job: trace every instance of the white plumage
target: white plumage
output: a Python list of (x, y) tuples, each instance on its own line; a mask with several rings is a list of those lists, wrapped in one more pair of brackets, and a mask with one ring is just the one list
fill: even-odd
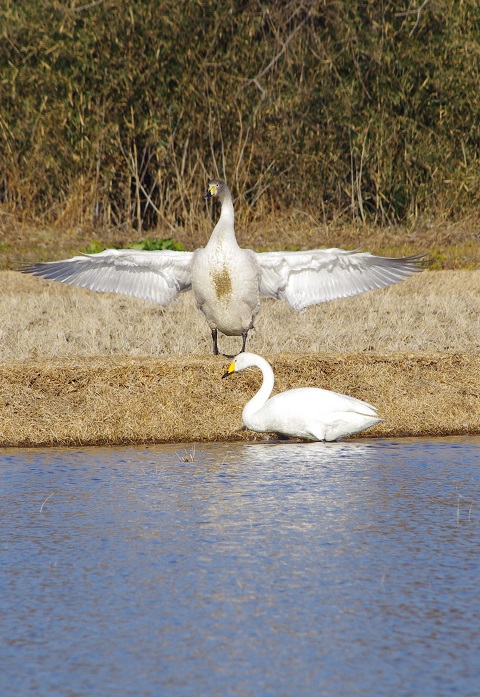
[(272, 432), (292, 437), (315, 441), (333, 441), (362, 431), (380, 422), (376, 408), (367, 403), (352, 397), (323, 389), (311, 387), (292, 389), (270, 397), (274, 384), (274, 373), (268, 362), (260, 356), (252, 353), (241, 353), (232, 361), (223, 377), (227, 376), (250, 367), (257, 367), (262, 371), (263, 382), (259, 391), (245, 406), (242, 413), (243, 422), (247, 429), (259, 432)]
[(224, 182), (215, 178), (209, 182), (206, 199), (217, 196), (222, 205), (220, 217), (205, 248), (198, 249), (194, 252), (166, 250), (162, 251), (106, 250), (97, 254), (87, 254), (60, 261), (32, 263), (24, 266), (19, 270), (44, 278), (103, 292), (114, 292), (142, 298), (166, 306), (173, 302), (181, 292), (193, 290), (198, 308), (204, 313), (212, 333), (214, 353), (218, 353), (217, 330), (226, 335), (242, 335), (244, 352), (248, 332), (260, 307), (260, 294), (287, 301), (293, 310), (300, 310), (310, 305), (357, 294), (401, 281), (424, 268), (422, 254), (401, 258), (383, 258), (365, 252), (341, 250), (336, 248), (291, 252), (286, 251), (259, 253), (239, 247), (235, 236), (233, 203), (230, 191)]

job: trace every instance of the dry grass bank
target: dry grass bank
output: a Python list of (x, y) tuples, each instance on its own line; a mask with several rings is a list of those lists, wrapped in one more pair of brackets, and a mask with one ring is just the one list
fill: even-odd
[[(279, 353), (358, 352), (480, 352), (480, 271), (427, 271), (389, 288), (308, 308), (302, 313), (292, 312), (284, 302), (263, 299), (255, 330), (249, 334), (249, 349), (263, 355)], [(105, 356), (211, 356), (211, 335), (202, 314), (195, 309), (192, 293), (183, 294), (177, 302), (165, 309), (148, 302), (120, 295), (97, 293), (11, 272), (0, 272), (0, 360), (5, 361), (35, 358), (53, 358)], [(240, 339), (220, 336), (220, 350), (234, 354), (240, 347)]]
[[(0, 365), (0, 406), (2, 417), (0, 424), (0, 444), (4, 446), (111, 444), (249, 439), (260, 436), (241, 430), (241, 409), (259, 385), (259, 372), (251, 371), (222, 381), (221, 376), (228, 361), (222, 357), (170, 358), (161, 359), (105, 358), (11, 362)], [(402, 436), (480, 433), (480, 356), (463, 354), (378, 354), (330, 355), (280, 354), (269, 356), (276, 372), (278, 390), (308, 384), (348, 393), (376, 404), (385, 422), (363, 434), (367, 436)]]
[[(228, 359), (211, 355), (210, 333), (202, 315), (194, 307), (190, 293), (166, 310), (142, 301), (121, 296), (95, 293), (9, 272), (1, 272), (0, 285), (0, 445), (81, 444), (225, 440), (255, 437), (241, 429), (241, 408), (259, 386), (259, 375), (255, 370), (221, 381)], [(301, 314), (291, 312), (283, 303), (265, 300), (248, 348), (270, 359), (276, 371), (276, 390), (305, 385), (319, 386), (349, 394), (376, 404), (385, 422), (364, 433), (368, 436), (444, 435), (480, 432), (480, 271), (440, 271), (423, 273), (391, 288), (314, 307)], [(221, 349), (235, 353), (240, 340), (221, 337)]]

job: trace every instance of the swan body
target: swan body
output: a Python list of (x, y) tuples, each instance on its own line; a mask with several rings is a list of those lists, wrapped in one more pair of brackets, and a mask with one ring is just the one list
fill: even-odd
[(242, 420), (247, 429), (259, 432), (273, 432), (288, 436), (315, 441), (333, 441), (362, 431), (380, 422), (376, 408), (367, 403), (352, 397), (323, 389), (310, 387), (292, 389), (270, 397), (274, 383), (274, 376), (272, 368), (266, 360), (255, 354), (246, 352), (238, 355), (229, 366), (223, 377), (227, 376), (250, 367), (257, 367), (262, 371), (263, 382), (259, 391), (245, 406), (242, 413)]
[(383, 258), (365, 252), (341, 250), (337, 248), (290, 252), (286, 251), (259, 253), (239, 247), (235, 236), (233, 201), (227, 185), (219, 179), (209, 181), (206, 199), (217, 197), (221, 203), (221, 215), (206, 246), (195, 251), (140, 251), (129, 249), (111, 249), (95, 254), (85, 254), (64, 260), (23, 265), (19, 270), (37, 276), (102, 292), (114, 292), (138, 297), (167, 306), (182, 292), (193, 290), (198, 308), (204, 313), (212, 334), (214, 355), (218, 353), (217, 330), (226, 335), (242, 335), (244, 352), (247, 337), (260, 306), (260, 294), (287, 301), (293, 310), (301, 310), (307, 306), (354, 295), (395, 283), (423, 269), (424, 259), (422, 254), (401, 258)]
[(193, 255), (191, 267), (191, 279), (197, 307), (204, 313), (211, 330), (214, 343), (214, 353), (219, 353), (216, 344), (217, 330), (227, 335), (243, 335), (243, 351), (248, 332), (253, 326), (253, 321), (260, 308), (259, 290), (261, 271), (255, 253), (251, 250), (240, 248), (235, 237), (233, 204), (228, 187), (218, 180), (213, 180), (209, 186), (206, 198), (217, 195), (222, 204), (221, 215), (206, 247), (196, 250)]

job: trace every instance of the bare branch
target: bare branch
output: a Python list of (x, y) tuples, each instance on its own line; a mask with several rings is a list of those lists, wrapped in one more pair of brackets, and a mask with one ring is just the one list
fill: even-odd
[(412, 8), (403, 12), (397, 13), (394, 15), (397, 17), (407, 17), (413, 14), (417, 14), (416, 20), (414, 25), (409, 34), (409, 37), (411, 37), (417, 28), (420, 21), (421, 14), (426, 5), (428, 4), (429, 0), (425, 0), (420, 6), (416, 8)]
[[(238, 90), (237, 94), (248, 84), (252, 83), (262, 92), (262, 98), (264, 98), (266, 93), (265, 89), (260, 84), (259, 80), (267, 74), (278, 62), (287, 49), (289, 44), (294, 37), (307, 22), (311, 16), (314, 8), (312, 7), (307, 13), (303, 20), (294, 28), (290, 34), (282, 44), (282, 48), (280, 50), (271, 60), (266, 67), (262, 70), (253, 78), (245, 80), (245, 85)], [(289, 20), (290, 21), (298, 12), (298, 8)]]

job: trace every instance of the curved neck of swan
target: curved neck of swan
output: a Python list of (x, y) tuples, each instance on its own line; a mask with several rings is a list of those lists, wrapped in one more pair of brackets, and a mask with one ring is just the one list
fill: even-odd
[(227, 187), (220, 199), (221, 205), (221, 215), (212, 233), (212, 237), (231, 235), (235, 240), (234, 223), (234, 210), (233, 203), (230, 191), (229, 191)]
[(272, 369), (268, 362), (259, 356), (257, 356), (254, 365), (261, 370), (263, 378), (262, 384), (259, 390), (251, 400), (246, 405), (243, 410), (242, 415), (244, 422), (248, 428), (248, 422), (250, 422), (255, 413), (263, 407), (269, 398), (273, 389), (274, 383), (274, 374)]

